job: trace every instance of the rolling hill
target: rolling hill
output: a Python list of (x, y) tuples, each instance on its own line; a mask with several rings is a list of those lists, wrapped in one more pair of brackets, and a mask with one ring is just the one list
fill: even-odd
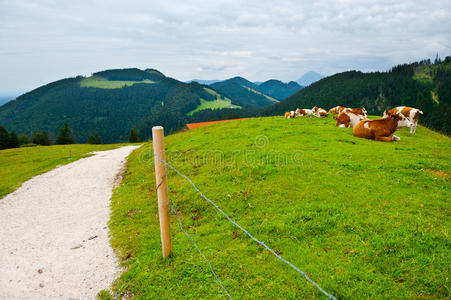
[(264, 107), (273, 104), (290, 96), (299, 91), (303, 87), (294, 82), (284, 83), (281, 81), (272, 79), (261, 83), (253, 83), (242, 77), (235, 77), (222, 81), (213, 83), (210, 86), (219, 92), (236, 101), (236, 104), (249, 108), (256, 107)]
[[(188, 114), (197, 109), (202, 109), (206, 102), (214, 101), (208, 108), (222, 108), (224, 104), (219, 105), (218, 100), (228, 101), (225, 97), (207, 87), (194, 82), (187, 84), (168, 77), (154, 69), (139, 70), (135, 68), (109, 70), (98, 72), (89, 77), (77, 77), (60, 80), (41, 87), (20, 96), (15, 100), (0, 107), (0, 124), (10, 131), (15, 130), (18, 134), (44, 130), (54, 139), (60, 126), (65, 122), (69, 124), (78, 142), (85, 142), (89, 134), (98, 133), (103, 142), (109, 143), (127, 140), (130, 129), (137, 126), (143, 136), (147, 139), (152, 124), (164, 124), (168, 132), (176, 130), (184, 125), (190, 118)], [(231, 104), (226, 107), (240, 108)]]
[(291, 81), (287, 83), (283, 83), (282, 81), (273, 79), (264, 82), (258, 85), (258, 91), (269, 96), (274, 98), (280, 101), (285, 99), (294, 94), (302, 89), (302, 85), (301, 87), (297, 82)]
[(255, 114), (262, 115), (281, 115), (286, 111), (293, 110), (297, 108), (309, 108), (317, 106), (327, 109), (339, 105), (350, 107), (365, 107), (370, 114), (381, 115), (384, 110), (397, 106), (409, 106), (421, 109), (424, 113), (420, 119), (420, 123), (429, 127), (451, 135), (451, 57), (448, 56), (444, 61), (433, 64), (425, 60), (420, 62), (396, 66), (388, 72), (380, 72), (364, 73), (357, 71), (352, 71), (340, 73), (325, 78), (308, 86), (285, 100), (270, 107), (264, 108)]
[(51, 83), (19, 96), (16, 100), (0, 107), (0, 125), (8, 130), (29, 135), (36, 131), (47, 131), (54, 141), (59, 129), (64, 122), (68, 123), (74, 133), (76, 141), (84, 143), (88, 136), (98, 133), (103, 143), (126, 142), (131, 128), (137, 127), (144, 138), (149, 138), (151, 131), (151, 127), (157, 124), (164, 126), (168, 133), (176, 131), (186, 123), (193, 121), (205, 121), (209, 119), (208, 114), (217, 114), (219, 110), (224, 110), (224, 114), (236, 115), (236, 111), (245, 108), (265, 107), (279, 101), (273, 97), (284, 97), (300, 88), (292, 83), (286, 84), (275, 80), (258, 85), (239, 77), (205, 86), (196, 82), (186, 83), (167, 77), (157, 69), (144, 69), (130, 68), (107, 70), (94, 73), (89, 77), (78, 76), (64, 79)]
[[(421, 126), (414, 137), (405, 129), (399, 130), (400, 142), (386, 143), (356, 138), (350, 128), (336, 128), (332, 116), (324, 119), (306, 117), (288, 120), (281, 117), (268, 117), (212, 125), (165, 137), (167, 161), (193, 181), (201, 191), (241, 226), (307, 274), (326, 291), (339, 299), (385, 299), (446, 298), (448, 294), (450, 206), (451, 192), (450, 138)], [(112, 243), (127, 270), (114, 285), (113, 290), (117, 296), (133, 295), (140, 299), (165, 298), (183, 298), (206, 299), (227, 298), (212, 275), (208, 266), (179, 227), (175, 215), (170, 215), (174, 254), (167, 260), (162, 260), (155, 185), (152, 146), (150, 142), (132, 154), (122, 183), (112, 197), (112, 215), (110, 223)], [(168, 174), (169, 197), (184, 227), (210, 262), (219, 278), (234, 299), (325, 299), (313, 285), (235, 227), (198, 194), (186, 180), (170, 170)]]
[(0, 99), (0, 106), (1, 106), (6, 103), (16, 98), (15, 96), (1, 96)]

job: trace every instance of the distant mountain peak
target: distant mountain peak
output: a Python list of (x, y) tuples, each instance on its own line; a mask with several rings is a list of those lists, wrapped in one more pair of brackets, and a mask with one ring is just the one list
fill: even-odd
[(296, 82), (300, 84), (302, 86), (307, 86), (323, 78), (324, 78), (324, 76), (314, 71), (309, 71), (299, 78)]

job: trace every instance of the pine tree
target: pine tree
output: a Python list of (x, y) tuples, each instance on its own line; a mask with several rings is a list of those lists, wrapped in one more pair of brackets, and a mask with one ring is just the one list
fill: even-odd
[(101, 144), (101, 140), (97, 132), (93, 137), (93, 135), (89, 135), (86, 143), (89, 144)]
[(28, 137), (29, 136), (24, 135), (26, 134), (21, 134), (21, 136), (20, 134), (18, 138), (19, 142), (19, 146), (21, 145), (30, 143), (30, 141)]
[(35, 144), (42, 145), (50, 145), (50, 140), (47, 133), (44, 131), (40, 132), (38, 131), (33, 134), (32, 142)]
[(10, 137), (6, 129), (1, 126), (0, 127), (0, 150), (5, 149), (7, 149), (9, 146), (9, 141)]
[(19, 146), (19, 142), (18, 137), (15, 131), (11, 131), (11, 133), (9, 135), (9, 147), (7, 148), (18, 148)]
[(134, 129), (131, 129), (129, 137), (129, 142), (132, 143), (142, 142), (142, 138), (139, 135), (139, 133), (137, 129), (136, 128), (132, 128)]
[(59, 133), (59, 135), (57, 139), (56, 144), (74, 144), (75, 142), (71, 131), (68, 124), (67, 123), (63, 123), (65, 124), (60, 128)]

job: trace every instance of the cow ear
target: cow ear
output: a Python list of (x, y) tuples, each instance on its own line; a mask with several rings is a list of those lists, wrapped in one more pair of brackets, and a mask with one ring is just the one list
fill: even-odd
[(395, 121), (397, 119), (397, 115), (393, 114), (391, 116)]

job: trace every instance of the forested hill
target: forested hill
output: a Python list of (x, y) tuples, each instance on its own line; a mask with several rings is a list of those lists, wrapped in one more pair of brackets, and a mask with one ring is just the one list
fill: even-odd
[(175, 132), (186, 123), (193, 121), (207, 121), (210, 117), (203, 111), (207, 109), (216, 114), (220, 109), (229, 118), (236, 116), (238, 111), (244, 108), (248, 109), (267, 106), (279, 101), (270, 95), (279, 98), (293, 94), (301, 87), (296, 84), (287, 84), (274, 80), (257, 85), (239, 76), (207, 87), (195, 82), (185, 83), (166, 76), (156, 69), (145, 69), (129, 68), (108, 70), (93, 73), (90, 77), (67, 78), (43, 86), (20, 96), (15, 100), (0, 107), (0, 125), (19, 134), (31, 135), (35, 131), (46, 131), (54, 141), (59, 129), (66, 121), (74, 133), (76, 141), (80, 143), (86, 142), (88, 136), (98, 134), (103, 142), (107, 143), (127, 141), (130, 130), (135, 127), (140, 131), (143, 138), (150, 138), (152, 125), (163, 125), (167, 133)]
[(410, 64), (400, 65), (387, 72), (364, 73), (357, 71), (351, 71), (337, 74), (320, 80), (305, 88), (283, 101), (272, 106), (263, 109), (256, 114), (263, 115), (280, 115), (287, 111), (299, 108), (309, 108), (317, 106), (327, 109), (339, 105), (350, 107), (365, 107), (370, 114), (381, 115), (384, 110), (397, 106), (409, 106), (421, 109), (425, 114), (419, 119), (422, 124), (450, 135), (451, 131), (451, 57), (447, 56), (443, 62), (439, 60), (433, 63), (428, 60)]
[(283, 83), (282, 81), (273, 79), (262, 83), (258, 85), (258, 91), (263, 93), (280, 101), (285, 99), (302, 89), (302, 86), (297, 83), (298, 82), (291, 81), (287, 83)]
[(263, 107), (271, 105), (292, 95), (303, 88), (295, 82), (284, 83), (278, 80), (269, 80), (260, 84), (253, 83), (242, 77), (235, 77), (226, 80), (214, 83), (210, 85), (215, 90), (231, 99), (236, 104), (246, 108), (259, 107)]
[(85, 143), (88, 135), (99, 134), (103, 142), (109, 143), (114, 142), (127, 141), (130, 129), (134, 127), (140, 128), (144, 137), (148, 137), (151, 126), (158, 124), (164, 125), (168, 132), (174, 131), (181, 127), (188, 119), (187, 113), (197, 108), (204, 101), (213, 101), (220, 97), (204, 86), (197, 83), (187, 84), (165, 76), (156, 70), (123, 69), (98, 72), (87, 78), (81, 76), (60, 80), (35, 89), (0, 107), (0, 124), (10, 131), (14, 130), (19, 134), (23, 133), (29, 135), (36, 131), (47, 131), (54, 140), (59, 128), (65, 121), (69, 124), (75, 136), (76, 142)]

